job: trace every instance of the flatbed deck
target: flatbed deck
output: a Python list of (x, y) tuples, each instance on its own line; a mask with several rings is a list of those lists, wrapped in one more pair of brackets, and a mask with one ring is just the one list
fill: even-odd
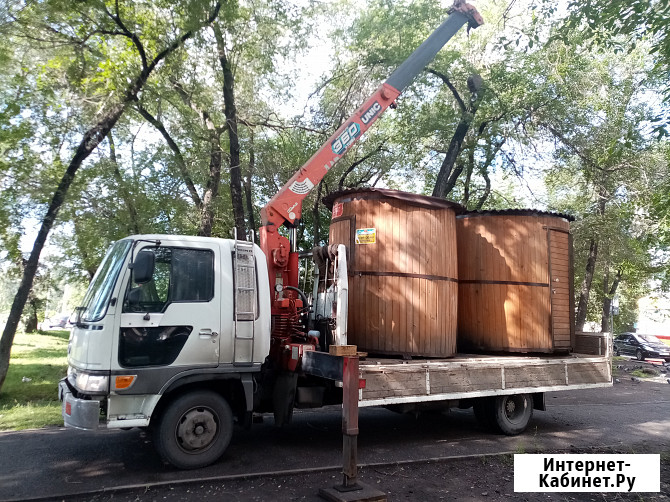
[(361, 359), (359, 366), (360, 378), (365, 379), (365, 387), (359, 390), (359, 407), (434, 401), (442, 401), (498, 395), (547, 392), (612, 386), (611, 359), (608, 355), (598, 356), (583, 354), (558, 355), (504, 355), (458, 354), (453, 358), (409, 360), (368, 357)]

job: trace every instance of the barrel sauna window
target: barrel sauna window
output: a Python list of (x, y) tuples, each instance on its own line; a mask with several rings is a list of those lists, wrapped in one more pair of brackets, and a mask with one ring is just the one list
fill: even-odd
[(459, 269), (458, 330), (459, 351), (479, 350), (521, 352), (549, 352), (570, 350), (574, 333), (573, 295), (569, 220), (562, 215), (530, 211), (494, 212), (459, 215), (457, 223)]
[(458, 289), (455, 232), (455, 205), (445, 200), (388, 190), (369, 189), (336, 196), (333, 201), (337, 208), (330, 226), (329, 244), (345, 244), (349, 251), (349, 300), (348, 341), (363, 351), (378, 354), (443, 357), (451, 356), (456, 352), (457, 302)]

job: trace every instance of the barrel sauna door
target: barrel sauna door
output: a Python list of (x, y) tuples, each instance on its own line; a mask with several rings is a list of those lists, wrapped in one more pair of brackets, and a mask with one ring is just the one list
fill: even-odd
[(551, 328), (554, 344), (554, 350), (561, 351), (571, 349), (574, 335), (574, 315), (573, 282), (570, 268), (572, 248), (571, 235), (566, 231), (555, 229), (548, 229), (549, 266), (551, 309)]

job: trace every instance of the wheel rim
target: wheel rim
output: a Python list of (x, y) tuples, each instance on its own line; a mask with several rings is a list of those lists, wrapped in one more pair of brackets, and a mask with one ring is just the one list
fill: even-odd
[(525, 414), (526, 404), (524, 397), (516, 395), (514, 396), (510, 396), (506, 398), (503, 404), (503, 410), (505, 418), (509, 423), (516, 424), (521, 423)]
[(175, 435), (177, 444), (184, 452), (191, 453), (199, 453), (210, 448), (218, 436), (219, 432), (219, 422), (217, 414), (210, 408), (206, 407), (194, 407), (184, 413), (177, 424), (175, 431)]
[(642, 360), (642, 352), (638, 349), (636, 353), (636, 357), (638, 360)]

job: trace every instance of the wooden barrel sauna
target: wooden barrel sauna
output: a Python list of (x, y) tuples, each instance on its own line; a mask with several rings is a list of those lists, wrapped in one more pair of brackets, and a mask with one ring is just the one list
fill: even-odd
[(348, 342), (369, 353), (434, 357), (452, 357), (456, 351), (457, 303), (458, 288), (455, 231), (455, 215), (462, 210), (457, 204), (441, 199), (385, 189), (363, 189), (330, 195), (325, 202), (332, 207), (333, 213), (329, 234), (329, 244), (345, 244), (348, 250), (349, 291), (348, 318)]
[(459, 284), (458, 307), (458, 351), (482, 350), (486, 351), (541, 352), (547, 353), (571, 350), (574, 344), (574, 312), (572, 242), (570, 231), (571, 216), (528, 210), (508, 210), (462, 214), (457, 219), (458, 267)]

